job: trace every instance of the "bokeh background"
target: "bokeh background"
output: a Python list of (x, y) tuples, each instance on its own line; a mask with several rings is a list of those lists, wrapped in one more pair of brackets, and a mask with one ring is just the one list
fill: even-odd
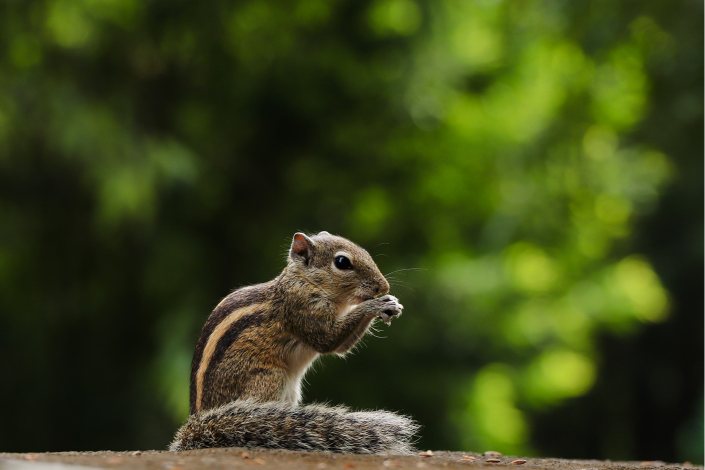
[(0, 451), (164, 448), (187, 413), (188, 374), (193, 346), (208, 312), (232, 287), (268, 280), (280, 271), (292, 232), (326, 230), (344, 235), (369, 248), (406, 307), (404, 317), (370, 337), (354, 357), (323, 359), (308, 377), (306, 399), (367, 408), (382, 407), (410, 413), (424, 425), (419, 447), (579, 457), (703, 462), (703, 6), (701, 1), (543, 1), (329, 0), (266, 1), (3, 0), (0, 5), (0, 353), (2, 364)]

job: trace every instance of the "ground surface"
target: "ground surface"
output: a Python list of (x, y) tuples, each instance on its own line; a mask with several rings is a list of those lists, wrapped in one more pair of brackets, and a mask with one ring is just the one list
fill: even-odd
[(624, 462), (527, 458), (504, 456), (491, 452), (480, 454), (449, 452), (425, 452), (412, 456), (387, 456), (342, 455), (302, 452), (231, 449), (209, 449), (177, 453), (164, 451), (35, 453), (16, 454), (0, 452), (0, 470), (12, 469), (47, 470), (98, 468), (120, 468), (174, 470), (207, 468), (212, 469), (310, 469), (321, 470), (325, 469), (362, 470), (377, 468), (388, 469), (484, 468), (493, 467), (515, 468), (524, 470), (535, 469), (562, 470), (626, 470), (656, 468), (661, 470), (682, 469), (694, 470), (703, 468), (688, 463), (680, 464), (668, 464), (661, 462)]

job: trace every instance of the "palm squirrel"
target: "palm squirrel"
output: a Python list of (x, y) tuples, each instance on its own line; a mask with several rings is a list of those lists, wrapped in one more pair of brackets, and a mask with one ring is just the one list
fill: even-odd
[(190, 381), (190, 417), (175, 435), (169, 450), (183, 450), (214, 447), (256, 447), (360, 453), (408, 453), (414, 451), (411, 442), (418, 428), (417, 424), (409, 418), (387, 411), (349, 411), (345, 408), (320, 405), (301, 405), (301, 382), (306, 371), (320, 354), (331, 353), (341, 355), (351, 350), (365, 334), (373, 321), (378, 317), (387, 323), (402, 313), (403, 306), (389, 293), (389, 284), (367, 251), (347, 239), (324, 232), (314, 235), (294, 234), (286, 266), (280, 275), (269, 282), (237, 289), (222, 300), (211, 313), (204, 325), (194, 353)]

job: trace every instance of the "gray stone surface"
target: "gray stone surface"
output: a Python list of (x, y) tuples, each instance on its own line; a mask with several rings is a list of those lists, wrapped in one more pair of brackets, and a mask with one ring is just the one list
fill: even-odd
[(627, 470), (656, 468), (661, 470), (682, 469), (703, 469), (690, 463), (670, 464), (659, 462), (622, 462), (519, 457), (505, 456), (493, 453), (480, 454), (455, 452), (424, 452), (411, 456), (380, 456), (241, 449), (208, 449), (176, 453), (167, 451), (97, 452), (29, 453), (0, 453), (0, 470), (12, 469), (23, 470), (50, 470), (100, 468), (120, 468), (174, 470), (207, 468), (212, 469), (308, 469), (316, 470), (335, 469), (353, 470), (382, 469), (490, 468), (495, 467), (525, 469), (573, 470)]

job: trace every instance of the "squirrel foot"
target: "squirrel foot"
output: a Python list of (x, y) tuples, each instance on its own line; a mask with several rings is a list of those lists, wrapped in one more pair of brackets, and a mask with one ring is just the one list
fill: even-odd
[(373, 300), (379, 302), (381, 311), (378, 316), (385, 324), (390, 325), (393, 318), (401, 316), (403, 310), (403, 306), (395, 296), (388, 294)]

